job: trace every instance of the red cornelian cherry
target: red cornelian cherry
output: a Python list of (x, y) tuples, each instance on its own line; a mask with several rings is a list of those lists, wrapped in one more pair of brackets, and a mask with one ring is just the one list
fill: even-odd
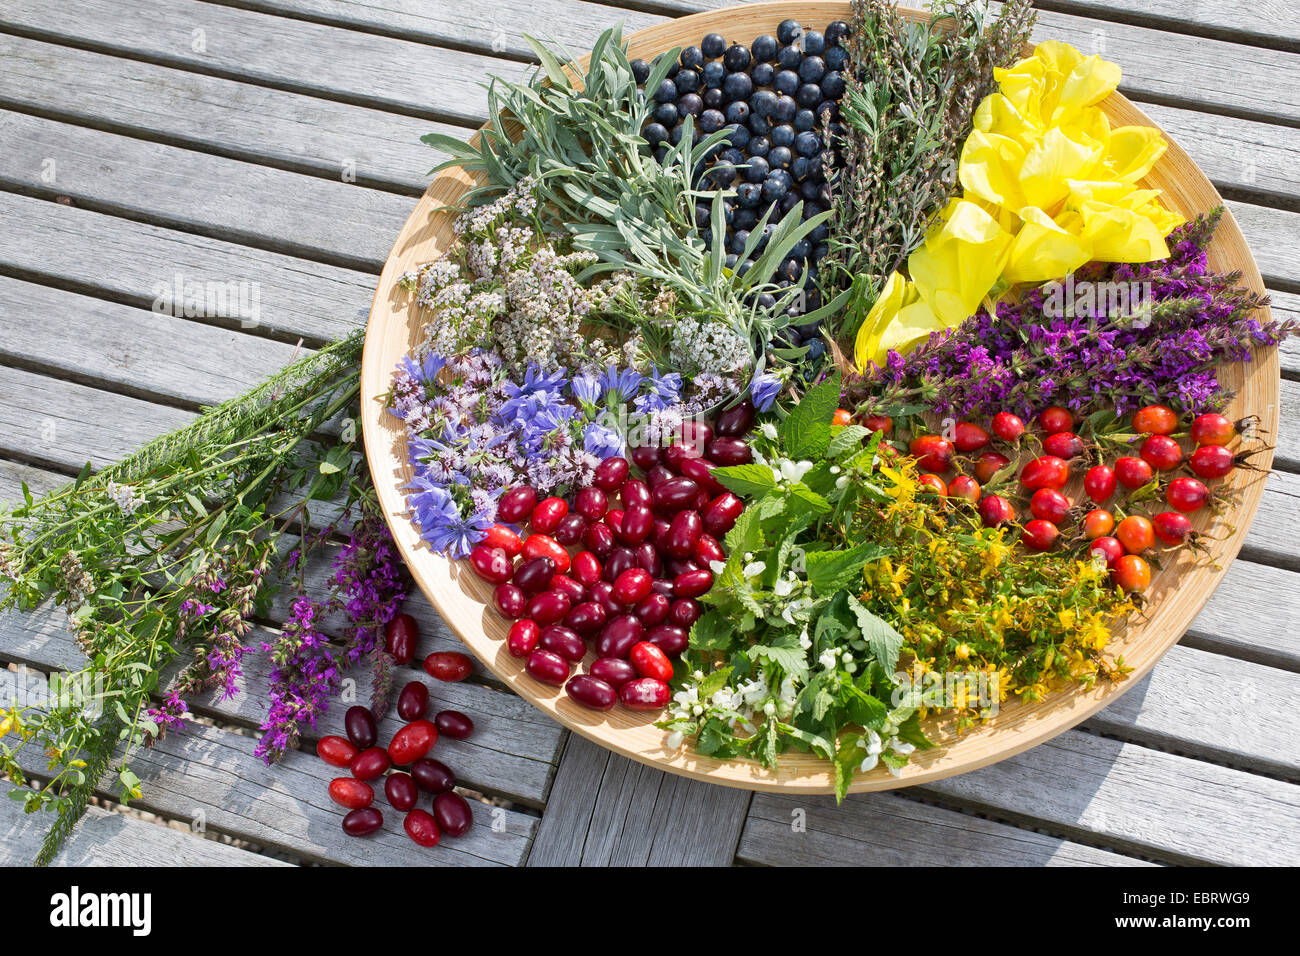
[(524, 558), (549, 557), (553, 561), (555, 570), (561, 573), (565, 573), (569, 570), (571, 559), (569, 552), (553, 538), (545, 534), (533, 533), (525, 540), (523, 554)]
[(393, 617), (385, 627), (385, 650), (399, 664), (406, 665), (410, 663), (415, 652), (419, 631), (418, 623), (411, 615), (403, 613)]
[(658, 711), (667, 705), (671, 697), (671, 690), (667, 683), (652, 677), (641, 677), (624, 683), (619, 691), (620, 701), (631, 710)]
[(505, 525), (499, 523), (490, 526), (484, 534), (482, 543), (490, 547), (503, 549), (509, 557), (517, 557), (522, 551), (523, 543), (518, 533)]
[(499, 584), (508, 581), (513, 573), (513, 565), (509, 557), (503, 549), (480, 544), (472, 549), (469, 555), (469, 563), (476, 574), (483, 580), (493, 584)]
[(350, 768), (354, 777), (359, 780), (364, 781), (372, 780), (381, 776), (388, 770), (391, 764), (391, 759), (389, 754), (383, 747), (375, 746), (362, 751), (353, 761)]
[(622, 572), (614, 582), (613, 597), (621, 604), (628, 606), (636, 605), (650, 594), (653, 578), (649, 572), (641, 568), (637, 567)]
[(427, 685), (422, 680), (413, 680), (404, 686), (398, 697), (397, 710), (399, 717), (405, 721), (410, 721), (423, 718), (427, 711), (429, 696)]
[(654, 678), (666, 683), (672, 679), (673, 673), (672, 665), (663, 649), (654, 642), (647, 640), (633, 646), (629, 655), (629, 659), (640, 676)]
[(424, 669), (430, 676), (445, 682), (455, 682), (464, 680), (472, 672), (473, 666), (471, 659), (461, 652), (443, 651), (432, 653), (425, 658), (423, 665)]
[(404, 821), (404, 828), (411, 840), (421, 847), (430, 848), (435, 846), (440, 842), (441, 833), (434, 816), (427, 811), (417, 808), (406, 814)]
[(579, 674), (569, 679), (565, 686), (565, 691), (574, 701), (587, 708), (604, 711), (612, 709), (617, 701), (617, 692), (608, 682), (589, 674)]
[(561, 521), (569, 512), (568, 503), (562, 498), (555, 496), (551, 496), (538, 503), (534, 508), (529, 519), (530, 528), (536, 533), (546, 535), (552, 534)]
[(374, 790), (369, 784), (361, 780), (350, 777), (340, 777), (332, 780), (328, 786), (328, 792), (331, 799), (337, 804), (348, 809), (360, 809), (370, 806), (374, 798)]
[(438, 825), (445, 834), (451, 837), (462, 837), (472, 828), (472, 811), (464, 797), (452, 790), (437, 795), (433, 802), (433, 813)]
[(540, 626), (534, 621), (530, 619), (523, 619), (515, 622), (511, 627), (507, 639), (507, 648), (510, 654), (517, 658), (525, 658), (537, 648), (540, 638)]
[(568, 680), (570, 672), (570, 662), (554, 652), (538, 647), (528, 656), (525, 666), (528, 673), (539, 681), (556, 686), (561, 686)]
[(378, 831), (383, 825), (383, 817), (380, 811), (372, 807), (369, 807), (350, 811), (343, 819), (341, 826), (345, 833), (350, 836), (359, 837), (366, 836)]
[(407, 766), (416, 760), (426, 756), (436, 743), (439, 735), (437, 726), (432, 722), (425, 719), (420, 719), (409, 723), (400, 729), (394, 736), (388, 747), (388, 755), (396, 766)]
[(580, 490), (575, 497), (575, 510), (582, 516), (591, 520), (602, 518), (608, 509), (608, 493), (600, 487), (590, 486)]
[(317, 753), (324, 762), (331, 766), (347, 769), (360, 751), (349, 741), (341, 736), (329, 735), (321, 738), (317, 745)]
[(612, 492), (618, 489), (626, 479), (630, 470), (628, 461), (620, 456), (613, 456), (603, 460), (597, 467), (593, 475), (593, 483), (595, 487), (606, 492)]
[(497, 502), (497, 517), (500, 521), (510, 523), (518, 523), (523, 521), (530, 515), (538, 500), (537, 491), (529, 486), (519, 486), (505, 491)]

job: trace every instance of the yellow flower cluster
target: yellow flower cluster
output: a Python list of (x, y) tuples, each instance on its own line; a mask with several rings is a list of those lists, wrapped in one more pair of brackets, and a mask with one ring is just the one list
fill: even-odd
[(960, 158), (959, 178), (964, 194), (951, 200), (907, 263), (910, 280), (894, 272), (857, 334), (854, 354), (859, 367), (883, 363), (890, 348), (904, 353), (936, 331), (956, 325), (974, 313), (986, 297), (999, 295), (1014, 284), (1061, 279), (1089, 261), (1148, 262), (1168, 256), (1164, 237), (1184, 220), (1160, 204), (1158, 190), (1137, 187), (1168, 147), (1158, 129), (1139, 126), (1112, 127), (1100, 103), (1116, 89), (1121, 73), (1119, 66), (1054, 40), (1039, 44), (1033, 55), (995, 74), (999, 89), (981, 102)]

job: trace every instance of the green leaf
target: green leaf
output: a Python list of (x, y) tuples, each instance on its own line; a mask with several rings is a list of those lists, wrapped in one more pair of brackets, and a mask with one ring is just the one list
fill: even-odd
[(849, 595), (848, 602), (854, 613), (863, 636), (876, 660), (886, 671), (891, 672), (895, 669), (903, 638), (893, 627), (866, 608), (857, 598)]
[(808, 581), (818, 593), (829, 594), (847, 587), (856, 580), (860, 581), (863, 566), (891, 550), (873, 542), (863, 542), (849, 549), (808, 553), (806, 560)]
[(853, 736), (854, 743), (837, 747), (834, 760), (834, 765), (836, 781), (836, 796), (837, 802), (842, 802), (846, 795), (849, 787), (858, 768), (867, 755), (865, 750), (856, 744), (856, 736)]
[(690, 634), (690, 646), (698, 650), (726, 650), (731, 644), (734, 634), (734, 625), (727, 615), (716, 609), (710, 609), (700, 616), (692, 626)]
[(699, 683), (698, 696), (701, 701), (709, 700), (714, 693), (726, 686), (728, 680), (734, 669), (730, 666), (724, 666), (711, 672)]
[(837, 459), (846, 452), (860, 448), (864, 440), (870, 435), (871, 431), (863, 426), (855, 424), (852, 424), (832, 429), (832, 435), (826, 453), (827, 458)]
[(780, 425), (779, 436), (786, 454), (794, 460), (813, 459), (821, 457), (826, 453), (831, 437), (831, 423), (840, 399), (840, 375), (837, 370), (829, 379), (807, 391), (800, 402)]
[(711, 717), (705, 722), (696, 738), (696, 751), (705, 756), (710, 756), (716, 753), (732, 739), (733, 735), (725, 723), (717, 717)]
[(776, 487), (776, 479), (770, 467), (758, 464), (742, 464), (744, 465), (717, 467), (712, 470), (711, 475), (726, 488), (741, 497), (754, 498)]
[(771, 643), (754, 645), (746, 649), (745, 653), (751, 660), (766, 659), (781, 668), (784, 673), (792, 676), (805, 674), (807, 670), (806, 652), (799, 643), (798, 636), (789, 631), (776, 637)]

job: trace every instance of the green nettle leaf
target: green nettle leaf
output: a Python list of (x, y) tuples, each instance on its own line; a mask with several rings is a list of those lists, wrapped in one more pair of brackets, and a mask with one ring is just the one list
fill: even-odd
[(698, 696), (701, 701), (711, 698), (714, 693), (726, 686), (728, 680), (734, 669), (726, 665), (711, 672), (699, 683)]
[(797, 483), (789, 487), (789, 493), (790, 505), (798, 507), (788, 507), (793, 513), (808, 512), (817, 515), (828, 514), (832, 509), (831, 504), (821, 495), (802, 483)]
[(776, 487), (776, 480), (772, 469), (764, 465), (756, 464), (744, 464), (744, 465), (716, 467), (711, 473), (714, 478), (735, 494), (744, 498), (754, 498)]
[(842, 743), (837, 748), (833, 762), (835, 770), (836, 784), (836, 796), (837, 802), (842, 802), (847, 794), (848, 789), (858, 768), (867, 755), (866, 750), (856, 745), (856, 737), (853, 737), (854, 743), (846, 745)]
[(908, 718), (899, 725), (898, 737), (903, 740), (914, 745), (918, 750), (933, 749), (936, 745), (927, 737), (922, 729), (919, 712), (914, 711)]
[(880, 666), (890, 673), (895, 669), (899, 653), (904, 639), (891, 625), (871, 612), (856, 598), (850, 595), (848, 599), (849, 605), (853, 610), (863, 637)]
[(847, 451), (859, 449), (866, 438), (872, 433), (863, 426), (855, 424), (832, 428), (832, 435), (826, 453), (827, 458), (837, 459)]
[(807, 391), (800, 402), (779, 426), (779, 437), (786, 454), (794, 460), (819, 458), (826, 454), (831, 438), (831, 423), (840, 400), (840, 375), (837, 371), (825, 381)]
[(763, 658), (775, 664), (789, 676), (801, 676), (807, 672), (806, 652), (801, 646), (797, 635), (791, 632), (786, 632), (774, 638), (770, 643), (754, 645), (746, 649), (745, 653), (752, 660)]
[(702, 755), (709, 756), (715, 754), (732, 740), (733, 736), (726, 724), (720, 719), (716, 717), (710, 717), (702, 726), (696, 740), (696, 751)]
[(886, 554), (890, 549), (872, 542), (863, 542), (850, 549), (809, 553), (806, 558), (807, 576), (815, 591), (827, 594), (838, 591), (861, 579), (862, 570), (866, 564)]
[(856, 685), (845, 685), (843, 689), (845, 696), (843, 703), (849, 720), (868, 729), (879, 730), (884, 724), (889, 714), (889, 708), (886, 704), (866, 690)]
[(734, 622), (730, 620), (729, 616), (716, 609), (710, 609), (700, 616), (692, 627), (690, 635), (690, 646), (700, 650), (726, 650), (731, 643), (735, 631)]

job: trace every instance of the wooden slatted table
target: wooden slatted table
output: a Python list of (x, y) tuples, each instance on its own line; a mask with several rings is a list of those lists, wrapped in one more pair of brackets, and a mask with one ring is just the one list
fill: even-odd
[[(299, 348), (315, 348), (364, 322), (378, 271), (438, 156), (416, 141), (430, 129), (462, 134), (485, 120), (484, 76), (527, 70), (526, 32), (580, 49), (620, 18), (629, 30), (732, 0), (639, 0), (634, 11), (584, 0), (423, 2), (419, 0), (78, 0), (7, 0), (0, 9), (0, 500), (56, 487), (88, 460), (102, 466), (287, 363)], [(975, 773), (916, 788), (834, 801), (742, 792), (672, 777), (612, 755), (553, 724), (490, 678), (434, 689), (436, 702), (473, 713), (480, 729), (473, 741), (445, 743), (465, 786), (485, 796), (471, 835), (422, 852), (394, 829), (366, 842), (344, 839), (324, 785), (331, 775), (308, 749), (269, 769), (251, 755), (264, 705), (265, 661), (249, 657), (246, 693), (194, 702), (204, 720), (135, 759), (145, 790), (134, 814), (95, 807), (61, 851), (60, 864), (413, 864), (513, 865), (942, 864), (1104, 865), (1293, 863), (1300, 827), (1300, 741), (1290, 717), (1300, 690), (1300, 342), (1283, 347), (1282, 418), (1275, 473), (1241, 557), (1190, 632), (1140, 685), (1089, 722), (1028, 753)], [(1218, 186), (1247, 235), (1282, 318), (1300, 317), (1300, 26), (1271, 5), (1144, 0), (1045, 0), (1037, 31), (1121, 62), (1124, 91), (1180, 142)], [(55, 614), (0, 617), (0, 686), (75, 665), (79, 656)], [(151, 305), (176, 280), (257, 283), (258, 319), (169, 317)], [(31, 860), (48, 817), (24, 818), (16, 803), (0, 798), (0, 863)], [(419, 596), (407, 603), (436, 648), (457, 643)], [(320, 732), (339, 729), (335, 712)]]

